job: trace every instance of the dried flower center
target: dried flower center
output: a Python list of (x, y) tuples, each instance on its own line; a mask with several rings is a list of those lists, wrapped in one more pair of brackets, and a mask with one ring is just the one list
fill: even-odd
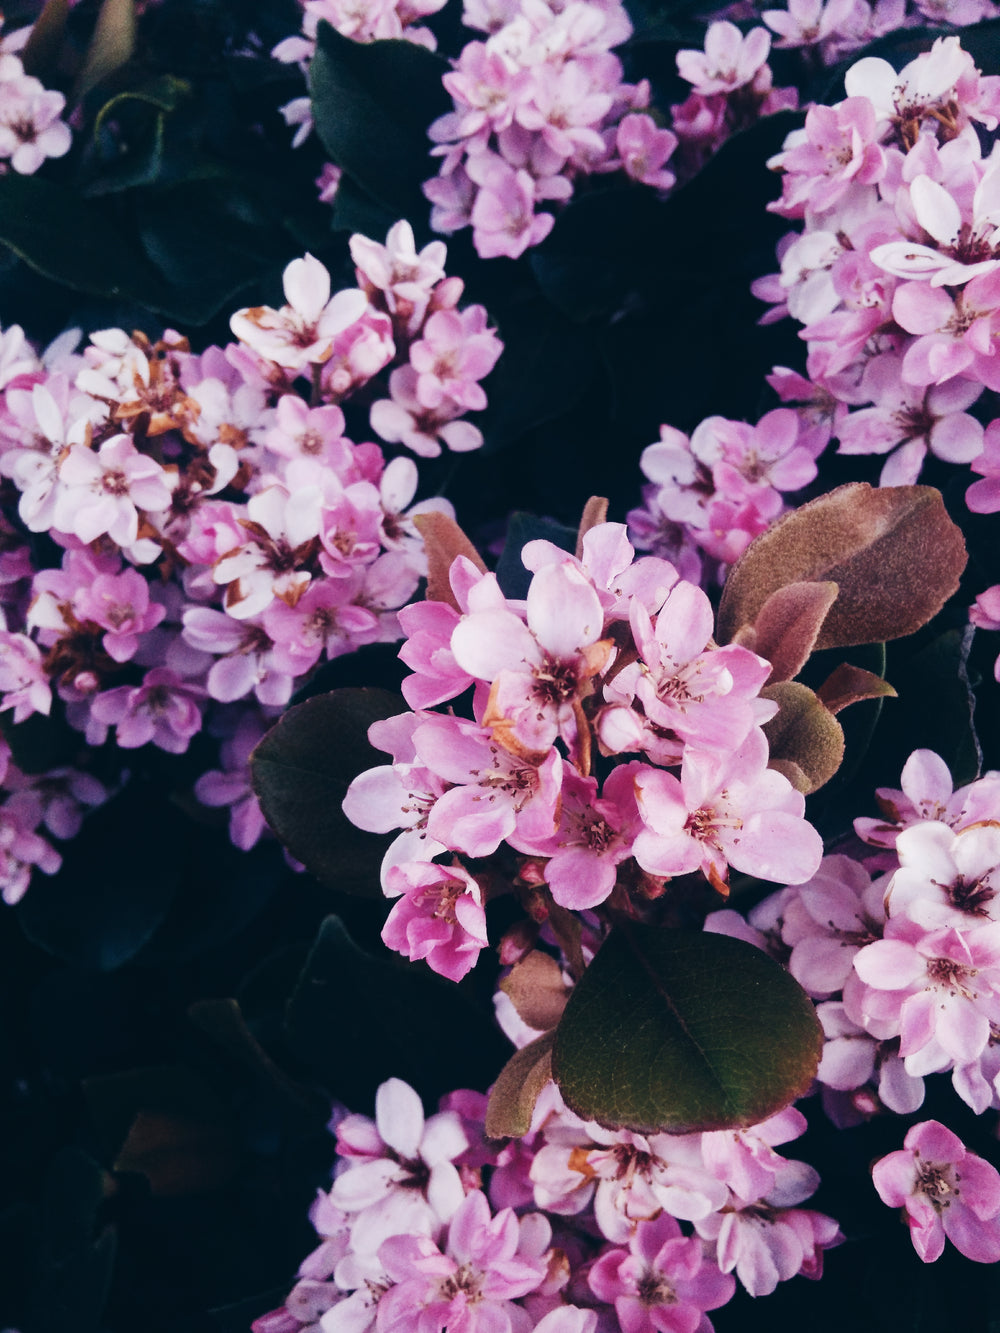
[(673, 1288), (663, 1275), (654, 1270), (647, 1270), (638, 1281), (636, 1287), (636, 1295), (640, 1303), (648, 1307), (676, 1304), (677, 1298)]

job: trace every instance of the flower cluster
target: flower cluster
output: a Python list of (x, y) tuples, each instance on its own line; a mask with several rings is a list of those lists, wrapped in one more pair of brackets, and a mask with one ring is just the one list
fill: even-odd
[(483, 257), (518, 256), (545, 238), (554, 223), (552, 213), (537, 210), (540, 203), (569, 199), (575, 176), (622, 169), (635, 179), (662, 189), (674, 184), (674, 175), (663, 167), (676, 146), (677, 138), (641, 113), (649, 98), (649, 86), (624, 84), (622, 65), (611, 49), (630, 37), (631, 26), (623, 6), (614, 0), (601, 4), (580, 0), (565, 6), (542, 0), (497, 7), (475, 0), (464, 7), (465, 26), (488, 33), (485, 41), (470, 41), (443, 80), (456, 108), (429, 127), (441, 164), (439, 175), (423, 187), (433, 205), (432, 226), (447, 233), (471, 224), (476, 251)]
[(706, 1313), (729, 1302), (739, 1281), (752, 1295), (765, 1294), (798, 1272), (816, 1279), (822, 1272), (823, 1251), (843, 1240), (833, 1219), (798, 1205), (814, 1191), (818, 1179), (813, 1169), (774, 1150), (804, 1132), (805, 1118), (793, 1108), (743, 1132), (649, 1136), (606, 1131), (569, 1113), (551, 1084), (539, 1102), (531, 1132), (521, 1142), (497, 1143), (484, 1138), (485, 1097), (465, 1089), (446, 1096), (438, 1114), (425, 1121), (420, 1101), (406, 1084), (393, 1078), (377, 1091), (375, 1121), (351, 1114), (336, 1122), (338, 1159), (332, 1189), (320, 1192), (310, 1216), (323, 1242), (304, 1262), (285, 1305), (254, 1321), (254, 1333), (336, 1333), (434, 1328), (452, 1333), (528, 1333), (589, 1333), (617, 1327), (641, 1333), (712, 1333)]
[[(923, 1104), (927, 1075), (948, 1072), (956, 1094), (978, 1114), (1000, 1106), (1000, 774), (993, 772), (954, 792), (946, 764), (934, 752), (917, 750), (902, 769), (901, 790), (879, 790), (884, 817), (857, 819), (856, 834), (877, 851), (866, 855), (830, 854), (812, 881), (774, 893), (744, 918), (729, 910), (710, 916), (705, 928), (739, 935), (779, 957), (815, 1002), (826, 1039), (817, 1075), (826, 1109), (839, 1126), (851, 1125), (882, 1109), (909, 1116)], [(1000, 1176), (934, 1121), (908, 1133), (904, 1152), (894, 1153), (876, 1168), (875, 1183), (886, 1203), (907, 1206), (916, 1247), (925, 1261), (937, 1258), (947, 1235), (967, 1257), (988, 1263), (1000, 1258)]]
[[(364, 388), (375, 432), (425, 455), (479, 446), (483, 436), (463, 415), (487, 402), (480, 383), (501, 351), (481, 306), (458, 309), (463, 283), (444, 275), (445, 246), (439, 241), (418, 254), (407, 224), (399, 223), (384, 246), (359, 235), (351, 240), (359, 286), (332, 294), (328, 270), (310, 255), (290, 263), (284, 273), (285, 306), (242, 309), (231, 318), (238, 342), (197, 355), (169, 330), (157, 344), (115, 328), (95, 333), (81, 355), (73, 352), (74, 334), (38, 358), (15, 327), (1, 335), (0, 464), (7, 503), (0, 574), (5, 621), (0, 637), (0, 694), (15, 723), (57, 707), (93, 748), (111, 735), (122, 751), (149, 745), (181, 755), (202, 730), (220, 742), (222, 767), (203, 774), (195, 790), (205, 804), (230, 807), (232, 840), (248, 849), (263, 829), (246, 770), (249, 752), (271, 719), (318, 664), (365, 644), (399, 637), (396, 610), (411, 598), (425, 569), (422, 541), (411, 520), (426, 507), (451, 512), (443, 499), (413, 504), (419, 476), (411, 457), (386, 458), (378, 443), (349, 441), (342, 403)], [(23, 892), (28, 862), (53, 871), (60, 858), (34, 834), (40, 820), (52, 827), (41, 792), (10, 767), (0, 822), (10, 868), (1, 876), (8, 898)], [(85, 803), (101, 799), (85, 785)]]
[(690, 437), (670, 426), (661, 426), (661, 439), (644, 450), (640, 464), (649, 484), (643, 488), (643, 504), (628, 514), (631, 536), (637, 547), (674, 561), (683, 575), (694, 582), (710, 581), (739, 558), (754, 537), (765, 531), (788, 508), (782, 494), (801, 490), (817, 476), (816, 458), (828, 442), (828, 435), (788, 408), (779, 408), (765, 414), (755, 426), (712, 416), (700, 423)]
[[(775, 705), (758, 697), (771, 665), (745, 648), (713, 643), (714, 615), (707, 596), (657, 556), (636, 560), (621, 524), (600, 524), (585, 533), (580, 560), (544, 541), (529, 542), (521, 555), (533, 575), (525, 603), (505, 599), (495, 577), (459, 555), (451, 566), (451, 601), (421, 601), (399, 612), (407, 638), (400, 655), (413, 672), (402, 688), (414, 711), (371, 726), (370, 741), (393, 756), (391, 764), (362, 773), (350, 786), (343, 808), (355, 824), (370, 831), (402, 830), (384, 860), (383, 889), (397, 899), (382, 937), (392, 947), (456, 980), (473, 966), (486, 938), (482, 887), (462, 862), (488, 859), (505, 843), (519, 853), (525, 892), (543, 884), (558, 907), (580, 912), (599, 907), (615, 891), (656, 898), (668, 878), (700, 871), (723, 891), (729, 867), (784, 883), (806, 881), (820, 864), (820, 838), (803, 817), (804, 799), (782, 775), (768, 767), (768, 744), (760, 725), (775, 713)], [(472, 688), (473, 718), (430, 711)], [(598, 752), (618, 762), (601, 784), (591, 770)]]
[[(0, 37), (0, 175), (12, 170), (22, 176), (36, 173), (46, 159), (62, 157), (68, 152), (72, 139), (70, 128), (61, 118), (66, 105), (62, 93), (45, 88), (38, 78), (26, 73), (19, 55), (30, 34), (30, 27)], [(0, 28), (4, 19), (0, 13)]]

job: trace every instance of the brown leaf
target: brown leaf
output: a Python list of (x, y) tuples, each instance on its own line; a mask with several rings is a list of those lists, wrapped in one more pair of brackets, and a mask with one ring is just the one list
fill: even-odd
[(441, 601), (450, 605), (457, 611), (461, 611), (453, 594), (448, 575), (453, 560), (459, 555), (465, 555), (480, 571), (486, 572), (486, 565), (472, 543), (455, 521), (446, 515), (437, 511), (431, 511), (414, 517), (414, 523), (424, 540), (428, 561), (427, 600)]
[(20, 55), (25, 73), (41, 78), (43, 74), (52, 72), (56, 65), (64, 44), (65, 29), (70, 10), (69, 0), (46, 0), (44, 8), (33, 26), (27, 42)]
[(812, 651), (828, 613), (838, 594), (837, 583), (827, 582), (797, 582), (778, 589), (770, 594), (758, 614), (754, 625), (741, 628), (736, 635), (736, 641), (770, 661), (773, 668), (768, 682), (788, 681), (797, 675)]
[(897, 692), (886, 680), (876, 674), (847, 663), (842, 663), (830, 675), (817, 692), (817, 697), (831, 713), (835, 714), (852, 703), (882, 697), (897, 697)]
[(502, 1070), (490, 1093), (485, 1122), (485, 1134), (490, 1138), (522, 1137), (530, 1128), (534, 1106), (541, 1091), (551, 1079), (551, 1054), (555, 1036), (554, 1031), (546, 1033), (515, 1053)]
[(840, 593), (825, 619), (814, 645), (816, 650), (888, 640), (913, 633), (934, 616), (956, 589), (967, 559), (962, 534), (947, 516), (939, 491), (925, 486), (877, 488), (851, 482), (787, 514), (753, 542), (728, 575), (719, 611), (717, 637), (720, 643), (730, 642), (744, 626), (753, 625), (769, 597), (779, 589), (800, 582), (835, 581)]
[(204, 1121), (194, 1117), (172, 1112), (142, 1110), (137, 1115), (114, 1165), (115, 1171), (139, 1173), (147, 1177), (153, 1195), (178, 1196), (208, 1193), (226, 1186), (233, 1180), (240, 1166), (240, 1159), (233, 1133), (226, 1125)]
[(763, 726), (770, 746), (770, 766), (791, 762), (801, 770), (809, 784), (804, 794), (815, 791), (834, 775), (842, 762), (844, 751), (844, 738), (841, 726), (812, 690), (797, 682), (778, 682), (763, 689), (760, 696), (779, 702), (779, 713)]
[(103, 0), (86, 54), (83, 67), (74, 86), (72, 101), (77, 103), (93, 88), (130, 59), (135, 48), (136, 32), (136, 16), (134, 0)]
[(500, 984), (500, 988), (508, 995), (521, 1019), (531, 1027), (541, 1031), (548, 1031), (558, 1023), (567, 1002), (568, 992), (558, 963), (550, 956), (538, 950), (532, 950), (514, 966), (510, 973)]
[(592, 496), (586, 503), (579, 528), (575, 554), (577, 559), (581, 559), (583, 555), (583, 540), (586, 534), (594, 527), (602, 524), (606, 521), (609, 502), (605, 497)]

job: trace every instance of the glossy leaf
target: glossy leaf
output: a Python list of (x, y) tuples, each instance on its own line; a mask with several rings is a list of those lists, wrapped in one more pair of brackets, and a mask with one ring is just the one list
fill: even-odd
[(819, 649), (888, 640), (911, 634), (933, 617), (956, 590), (967, 559), (961, 532), (947, 515), (939, 492), (928, 486), (877, 488), (854, 482), (830, 492), (779, 519), (773, 527), (753, 541), (728, 576), (718, 614), (719, 642), (730, 642), (743, 626), (753, 625), (769, 597), (779, 589), (798, 582), (833, 581), (840, 591), (823, 624), (814, 646)]
[(340, 808), (349, 784), (361, 772), (389, 761), (387, 755), (370, 745), (366, 736), (372, 723), (407, 711), (402, 698), (378, 689), (346, 688), (315, 697), (288, 709), (255, 749), (251, 758), (252, 782), (267, 821), (285, 846), (318, 878), (342, 891), (380, 898), (379, 867), (390, 838), (369, 834), (353, 826)]
[(363, 191), (397, 216), (424, 219), (430, 209), (419, 188), (433, 173), (427, 129), (433, 120), (451, 109), (451, 101), (440, 80), (449, 68), (443, 58), (413, 43), (402, 40), (384, 40), (363, 44), (342, 36), (326, 22), (319, 23), (317, 51), (311, 63), (309, 75), (313, 114), (317, 132), (333, 161), (346, 171)]
[(791, 976), (764, 953), (743, 941), (720, 935), (664, 929), (632, 922), (617, 925), (575, 988), (556, 1033), (552, 1070), (568, 1106), (583, 1118), (639, 1132), (715, 1130), (754, 1124), (777, 1112), (808, 1089), (818, 1062), (823, 1039), (812, 1003)]
[(191, 872), (188, 862), (191, 847), (190, 828), (181, 813), (149, 782), (134, 780), (120, 794), (88, 816), (78, 837), (61, 846), (63, 866), (53, 877), (38, 875), (17, 910), (22, 928), (29, 939), (52, 954), (83, 967), (111, 970), (129, 960), (152, 938)]

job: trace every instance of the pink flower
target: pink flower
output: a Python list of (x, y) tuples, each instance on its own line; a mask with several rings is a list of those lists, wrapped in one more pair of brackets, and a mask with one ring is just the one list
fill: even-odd
[(331, 356), (335, 337), (360, 318), (368, 307), (367, 296), (357, 288), (341, 291), (330, 297), (330, 275), (321, 263), (308, 254), (304, 258), (292, 261), (284, 270), (284, 288), (287, 304), (279, 310), (266, 307), (246, 308), (235, 313), (229, 322), (236, 336), (269, 361), (293, 371), (302, 372), (312, 365), (322, 364)]
[(122, 434), (106, 440), (96, 452), (83, 445), (73, 445), (61, 465), (59, 475), (61, 487), (55, 503), (54, 526), (88, 544), (105, 533), (122, 548), (132, 546), (138, 538), (139, 510), (158, 512), (169, 507), (171, 495), (166, 473), (155, 460), (138, 452), (129, 436)]
[(872, 1167), (873, 1183), (882, 1200), (890, 1207), (904, 1207), (913, 1245), (923, 1262), (932, 1262), (941, 1256), (947, 1238), (970, 1260), (992, 1263), (1000, 1260), (1000, 1175), (988, 1162), (969, 1152), (959, 1138), (938, 1121), (932, 1120), (913, 1125), (904, 1138), (904, 1149), (885, 1156)]
[(708, 876), (724, 880), (728, 864), (743, 872), (785, 883), (802, 883), (816, 873), (822, 856), (822, 842), (816, 830), (803, 818), (804, 800), (779, 773), (767, 768), (767, 743), (760, 729), (753, 729), (737, 751), (725, 756), (686, 750), (680, 780), (662, 770), (643, 767), (636, 778), (639, 807), (646, 826), (635, 840), (634, 855), (641, 866), (653, 875), (672, 876), (700, 869)]
[(378, 1088), (375, 1103), (375, 1122), (361, 1115), (348, 1115), (337, 1126), (338, 1153), (345, 1163), (335, 1180), (329, 1196), (331, 1203), (351, 1216), (351, 1242), (355, 1254), (373, 1254), (387, 1237), (407, 1233), (437, 1234), (462, 1204), (464, 1192), (455, 1162), (469, 1145), (457, 1113), (447, 1111), (426, 1119), (418, 1093), (400, 1079), (392, 1078)]
[(539, 244), (552, 229), (554, 218), (550, 213), (535, 214), (535, 188), (532, 176), (524, 168), (516, 170), (502, 159), (492, 154), (484, 153), (468, 160), (466, 169), (470, 178), (480, 187), (471, 211), (474, 245), (481, 258), (505, 257), (518, 258), (527, 248)]
[[(536, 1289), (545, 1277), (547, 1265), (542, 1256), (549, 1232), (548, 1226), (536, 1226), (537, 1214), (518, 1219), (509, 1207), (492, 1217), (485, 1194), (476, 1191), (468, 1195), (451, 1220), (444, 1253), (427, 1237), (397, 1235), (380, 1246), (379, 1257), (395, 1285), (383, 1296), (378, 1309), (377, 1326), (380, 1333), (514, 1333), (510, 1302)], [(545, 1238), (541, 1251), (537, 1241)]]
[(402, 894), (390, 913), (381, 934), (385, 945), (414, 960), (425, 959), (434, 971), (457, 982), (475, 966), (479, 953), (488, 944), (482, 891), (476, 880), (457, 863), (450, 867), (427, 862), (408, 862), (392, 866), (386, 874), (386, 892), (391, 895)]
[(24, 175), (36, 172), (46, 158), (64, 156), (71, 144), (70, 128), (59, 118), (65, 106), (65, 99), (61, 93), (45, 89), (38, 79), (23, 74), (19, 77), (0, 79), (0, 158), (8, 158), (14, 171)]
[(660, 130), (650, 116), (643, 114), (629, 114), (620, 121), (616, 132), (615, 147), (627, 175), (634, 180), (660, 190), (670, 189), (676, 181), (674, 173), (663, 168), (677, 147), (678, 138), (671, 130)]
[(0, 636), (0, 692), (4, 697), (0, 712), (14, 708), (14, 723), (20, 723), (36, 712), (47, 716), (51, 710), (52, 693), (48, 676), (43, 667), (41, 649), (24, 634), (1, 631)]
[(185, 753), (191, 738), (201, 727), (200, 701), (204, 692), (184, 681), (168, 668), (155, 668), (146, 673), (140, 686), (122, 686), (99, 695), (91, 703), (91, 718), (97, 726), (94, 730), (106, 733), (107, 727), (115, 725), (117, 744), (123, 748), (135, 748), (150, 743), (173, 754)]
[(107, 631), (102, 638), (103, 648), (115, 662), (122, 663), (134, 656), (138, 649), (141, 635), (156, 627), (166, 615), (166, 607), (149, 600), (149, 584), (135, 569), (126, 569), (119, 575), (99, 574), (90, 584), (78, 589), (73, 602), (74, 611), (81, 620), (90, 620)]
[(735, 1271), (739, 1280), (751, 1296), (769, 1295), (779, 1283), (799, 1274), (817, 1280), (822, 1274), (823, 1250), (839, 1245), (844, 1239), (834, 1219), (812, 1210), (751, 1205), (726, 1212), (716, 1212), (695, 1224), (700, 1235), (716, 1241), (718, 1266), (725, 1273)]
[(627, 1249), (615, 1248), (604, 1253), (592, 1267), (587, 1278), (591, 1289), (600, 1300), (613, 1303), (623, 1333), (707, 1333), (713, 1328), (703, 1312), (725, 1305), (735, 1292), (735, 1278), (719, 1271), (715, 1264), (706, 1259), (699, 1239), (683, 1237), (677, 1222), (666, 1211), (655, 1220), (638, 1223)]
[(763, 28), (753, 28), (745, 38), (735, 25), (726, 21), (717, 21), (710, 25), (706, 35), (704, 52), (693, 50), (683, 50), (677, 53), (677, 65), (680, 76), (694, 85), (695, 92), (703, 96), (719, 93), (729, 93), (753, 81), (754, 77), (767, 60), (771, 42), (770, 34)]
[(492, 370), (502, 350), (502, 344), (488, 327), (485, 307), (474, 305), (462, 311), (438, 311), (430, 316), (423, 328), (423, 337), (410, 348), (410, 362), (417, 372), (416, 393), (419, 402), (426, 408), (437, 410), (446, 398), (462, 411), (481, 410), (486, 406), (486, 395), (477, 382)]

